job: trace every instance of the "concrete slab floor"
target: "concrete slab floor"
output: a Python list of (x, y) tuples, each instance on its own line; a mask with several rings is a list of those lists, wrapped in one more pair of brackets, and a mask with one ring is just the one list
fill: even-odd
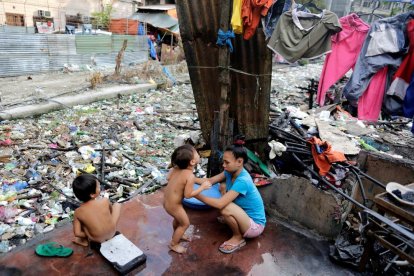
[[(248, 240), (247, 245), (237, 252), (227, 255), (218, 251), (219, 245), (231, 236), (230, 230), (224, 225), (216, 221), (218, 211), (213, 209), (209, 210), (188, 210), (191, 223), (190, 233), (193, 237), (193, 241), (182, 244), (188, 248), (186, 254), (180, 255), (169, 251), (167, 246), (170, 240), (172, 232), (172, 219), (164, 210), (162, 206), (163, 193), (161, 189), (153, 194), (139, 196), (128, 202), (124, 203), (118, 229), (147, 255), (147, 261), (145, 266), (133, 271), (128, 275), (265, 275), (352, 275), (352, 272), (330, 262), (328, 258), (328, 243), (311, 239), (295, 232), (275, 222), (269, 221), (263, 234), (256, 239)], [(71, 243), (73, 236), (71, 224), (67, 224), (53, 231), (38, 237), (0, 257), (0, 275), (116, 275), (116, 271), (95, 250), (92, 256), (86, 257), (88, 249)], [(69, 258), (50, 258), (37, 256), (34, 252), (36, 244), (54, 241), (64, 246), (73, 248), (74, 252)]]

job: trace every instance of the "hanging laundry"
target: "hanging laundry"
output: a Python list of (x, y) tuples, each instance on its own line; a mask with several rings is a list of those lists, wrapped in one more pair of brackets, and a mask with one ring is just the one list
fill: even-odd
[(311, 144), (311, 149), (313, 158), (315, 163), (319, 170), (319, 175), (323, 176), (327, 175), (331, 167), (331, 164), (337, 162), (342, 162), (347, 160), (343, 152), (336, 151), (332, 150), (332, 147), (330, 143), (321, 140), (314, 136), (306, 141)]
[(332, 35), (341, 31), (341, 26), (335, 13), (325, 10), (319, 14), (313, 14), (308, 12), (300, 11), (299, 12), (296, 7), (291, 11), (289, 11), (282, 14), (278, 22), (270, 40), (267, 46), (275, 52), (283, 56), (288, 62), (292, 63), (302, 58), (315, 58), (330, 51), (331, 49), (331, 37)]
[(375, 74), (367, 89), (364, 93), (359, 100), (358, 105), (358, 119), (360, 120), (373, 121), (377, 121), (381, 112), (381, 109), (386, 86), (386, 81), (387, 77), (388, 67), (384, 67), (379, 71)]
[[(414, 116), (414, 73), (411, 78), (411, 81), (406, 91), (406, 95), (404, 101), (403, 109), (404, 113), (404, 116), (408, 118), (413, 118)], [(413, 125), (413, 129), (414, 131), (414, 127)]]
[(242, 5), (243, 0), (234, 0), (233, 3), (233, 12), (231, 20), (231, 23), (233, 31), (236, 34), (242, 34), (243, 32), (243, 24), (241, 15)]
[[(389, 18), (381, 19), (373, 23), (362, 48), (352, 75), (348, 82), (344, 88), (343, 93), (348, 100), (355, 105), (360, 97), (364, 94), (373, 77), (378, 71), (387, 66), (391, 66), (396, 68), (401, 64), (402, 56), (407, 50), (408, 43), (405, 38), (406, 23), (411, 19), (414, 18), (414, 12), (410, 12), (402, 14)], [(394, 30), (397, 35), (397, 45), (400, 52), (391, 54), (386, 52), (373, 56), (366, 56), (372, 37), (378, 40), (377, 35), (384, 32), (384, 28)], [(385, 37), (392, 38), (392, 36), (387, 36)], [(373, 37), (370, 35), (376, 33)], [(382, 52), (385, 48), (381, 48)]]
[(266, 39), (270, 38), (279, 19), (282, 14), (290, 9), (292, 4), (292, 0), (277, 0), (270, 8), (266, 16), (262, 18), (262, 22), (263, 30)]
[(258, 26), (260, 22), (261, 16), (266, 16), (270, 7), (272, 6), (274, 0), (243, 0), (242, 9), (241, 13), (243, 22), (244, 33), (243, 38), (248, 41), (255, 33)]
[(355, 14), (354, 13), (347, 16), (340, 18), (339, 21), (342, 27), (342, 31), (336, 34), (331, 37), (332, 47), (332, 52), (327, 54), (324, 64), (319, 82), (317, 97), (317, 103), (321, 106), (323, 106), (325, 102), (325, 97), (327, 90), (346, 74), (350, 69), (354, 67), (370, 27), (370, 26)]
[(404, 100), (407, 89), (410, 83), (411, 77), (414, 72), (414, 20), (410, 20), (407, 26), (407, 34), (409, 41), (409, 52), (404, 58), (400, 66), (394, 76), (394, 79), (390, 87), (387, 92), (387, 95), (394, 95), (398, 97), (402, 100)]

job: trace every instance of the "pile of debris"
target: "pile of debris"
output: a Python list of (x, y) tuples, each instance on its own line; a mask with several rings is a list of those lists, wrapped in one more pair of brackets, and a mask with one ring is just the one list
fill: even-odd
[[(0, 122), (0, 158), (1, 162), (0, 195), (0, 252), (5, 252), (38, 234), (50, 231), (62, 221), (70, 220), (74, 210), (79, 204), (72, 192), (71, 184), (76, 175), (83, 172), (95, 174), (100, 179), (106, 194), (112, 202), (123, 202), (140, 193), (148, 193), (166, 184), (166, 175), (170, 157), (175, 145), (191, 139), (195, 143), (202, 144), (192, 91), (190, 85), (179, 85), (167, 90), (155, 90), (113, 100), (108, 100), (42, 115), (36, 118)], [(206, 175), (201, 169), (200, 176)]]

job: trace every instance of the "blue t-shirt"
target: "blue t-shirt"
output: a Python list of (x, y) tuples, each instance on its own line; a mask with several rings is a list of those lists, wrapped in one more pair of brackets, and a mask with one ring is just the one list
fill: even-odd
[(233, 202), (244, 210), (247, 214), (255, 223), (260, 224), (264, 226), (266, 222), (265, 212), (264, 207), (263, 201), (260, 194), (251, 177), (247, 171), (244, 168), (232, 184), (232, 175), (226, 171), (224, 172), (226, 179), (226, 191), (232, 190), (238, 192), (239, 194)]

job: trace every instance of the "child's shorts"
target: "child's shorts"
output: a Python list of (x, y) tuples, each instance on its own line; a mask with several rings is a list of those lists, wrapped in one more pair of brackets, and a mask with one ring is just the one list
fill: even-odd
[(243, 237), (246, 238), (253, 238), (257, 237), (263, 232), (264, 228), (264, 226), (260, 224), (255, 223), (250, 217), (250, 226), (248, 230), (244, 233)]

